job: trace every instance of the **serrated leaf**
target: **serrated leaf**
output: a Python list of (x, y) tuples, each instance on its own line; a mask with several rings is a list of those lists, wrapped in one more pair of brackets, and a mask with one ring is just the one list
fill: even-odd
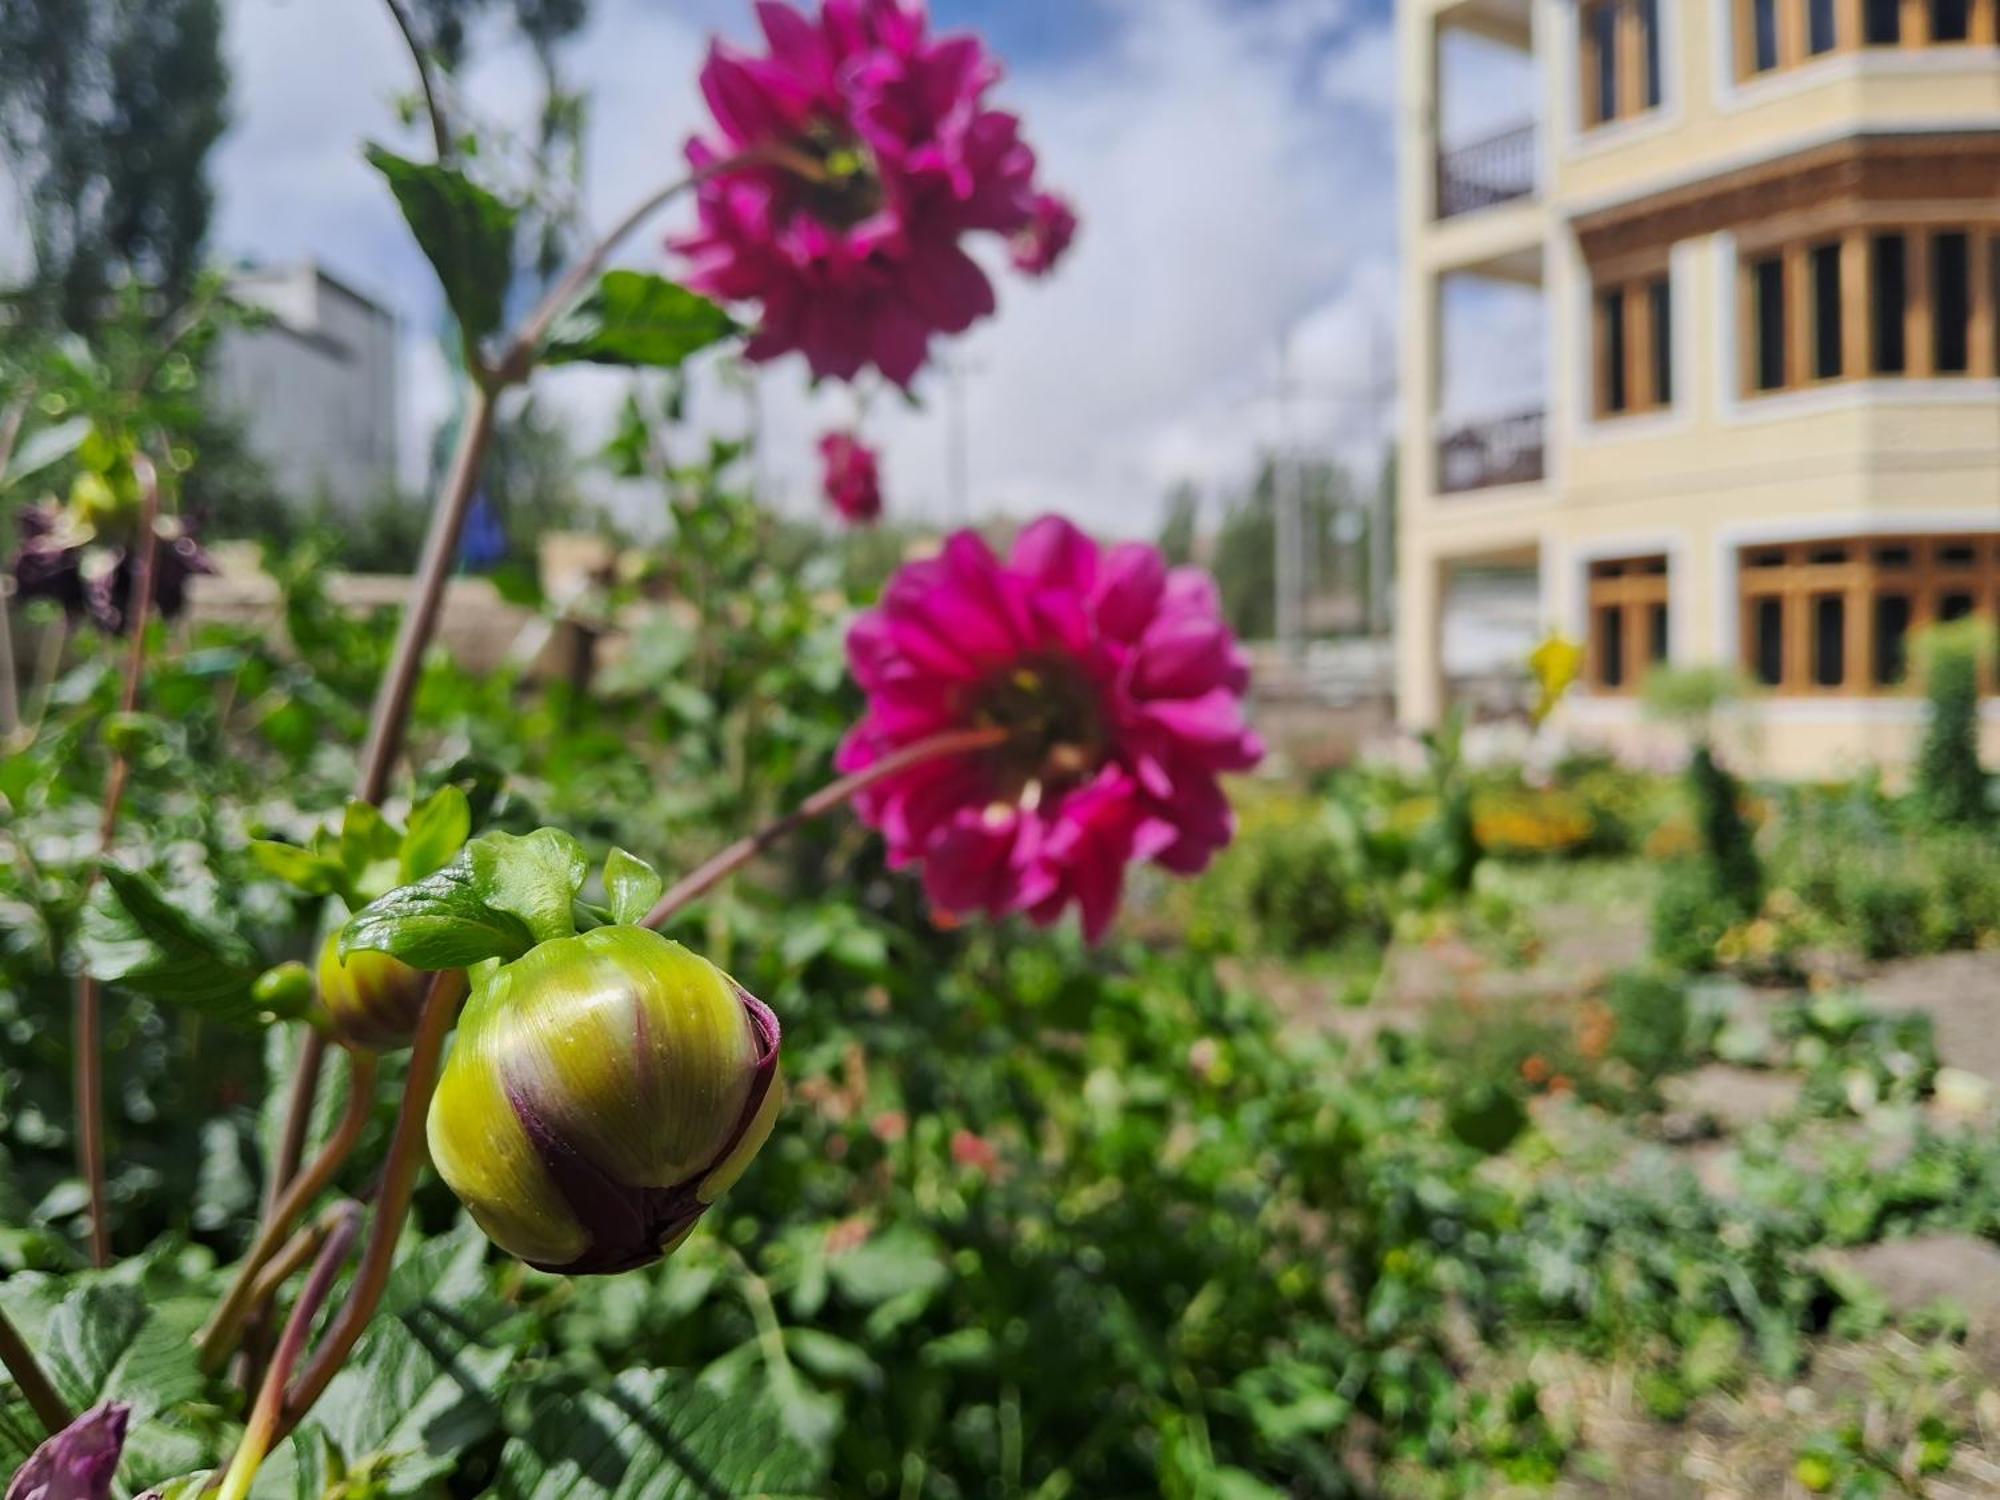
[(650, 865), (622, 849), (614, 848), (607, 857), (604, 872), (604, 882), (614, 921), (623, 924), (640, 923), (664, 892), (664, 880)]
[(341, 929), (340, 948), (343, 955), (359, 950), (386, 952), (415, 968), (434, 971), (469, 966), (489, 958), (515, 959), (535, 944), (534, 933), (517, 917), (487, 906), (467, 851), (451, 864), (420, 881), (394, 889), (362, 909)]
[(191, 1008), (220, 1021), (239, 1024), (253, 1021), (259, 1013), (251, 989), (264, 968), (250, 944), (233, 932), (199, 921), (172, 905), (149, 877), (106, 861), (100, 867), (103, 876), (83, 915), (79, 946), (86, 969), (98, 980)]
[(366, 150), (367, 161), (385, 176), (418, 243), (439, 277), (448, 304), (468, 338), (481, 339), (501, 326), (505, 294), (513, 275), (513, 250), (517, 211), (452, 167), (411, 161), (375, 145)]
[(470, 834), (472, 823), (470, 802), (464, 790), (456, 784), (447, 784), (413, 810), (399, 850), (401, 881), (406, 884), (432, 874), (457, 856)]
[(306, 894), (323, 895), (341, 893), (348, 885), (348, 876), (344, 864), (312, 849), (275, 841), (253, 839), (248, 846), (249, 854), (258, 867), (274, 878)]
[(549, 1395), (536, 1405), (528, 1432), (506, 1443), (494, 1491), (510, 1500), (708, 1500), (724, 1496), (740, 1500), (783, 1500), (820, 1493), (824, 1462), (786, 1435), (779, 1413), (767, 1399), (726, 1399), (676, 1371), (626, 1370), (605, 1387), (573, 1396)]
[(475, 889), (490, 910), (517, 918), (539, 943), (575, 934), (573, 905), (588, 875), (588, 860), (580, 841), (559, 829), (543, 828), (526, 835), (488, 834), (465, 846)]
[(626, 269), (605, 271), (594, 288), (556, 324), (545, 343), (542, 358), (549, 364), (585, 362), (626, 367), (676, 368), (694, 354), (725, 339), (736, 331), (736, 324), (719, 305), (655, 274)]

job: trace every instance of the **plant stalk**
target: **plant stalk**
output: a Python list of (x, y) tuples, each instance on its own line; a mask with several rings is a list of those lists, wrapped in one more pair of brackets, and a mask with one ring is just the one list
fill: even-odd
[[(102, 995), (96, 979), (86, 971), (78, 976), (73, 1008), (74, 1084), (77, 1117), (79, 1170), (87, 1186), (90, 1217), (90, 1248), (93, 1267), (103, 1269), (112, 1261), (103, 1133), (102, 1068)], [(143, 674), (146, 634), (150, 623), (157, 545), (160, 481), (157, 469), (142, 453), (132, 460), (142, 488), (138, 564), (128, 625), (131, 635), (120, 699), (120, 712), (130, 715), (137, 707)], [(108, 855), (114, 841), (131, 765), (124, 752), (113, 754), (101, 811), (98, 844), (99, 858)], [(96, 881), (95, 867), (85, 881), (86, 900)]]
[(359, 1225), (359, 1206), (349, 1205), (323, 1246), (311, 1274), (291, 1312), (242, 1439), (221, 1483), (217, 1500), (246, 1500), (257, 1472), (267, 1454), (285, 1435), (282, 1421), (286, 1384), (304, 1349), (311, 1324), (326, 1301), (354, 1243)]
[(254, 1304), (260, 1271), (280, 1249), (293, 1226), (334, 1177), (357, 1143), (371, 1113), (378, 1062), (372, 1053), (349, 1050), (349, 1095), (346, 1109), (337, 1128), (310, 1166), (292, 1178), (264, 1216), (255, 1242), (239, 1266), (228, 1293), (197, 1340), (202, 1368), (213, 1376), (222, 1366)]
[(16, 1327), (4, 1312), (0, 1312), (0, 1366), (5, 1368), (48, 1433), (53, 1436), (71, 1424), (72, 1415)]
[[(4, 743), (16, 732), (20, 722), (18, 671), (9, 615), (10, 580), (0, 575), (0, 743)], [(34, 391), (31, 385), (0, 416), (0, 481), (5, 479)]]
[(359, 1268), (336, 1322), (321, 1342), (283, 1407), (273, 1441), (281, 1441), (309, 1411), (344, 1363), (381, 1302), (418, 1173), (425, 1159), (426, 1119), (446, 1039), (468, 987), (464, 971), (444, 971), (433, 977), (411, 1052), (402, 1103), (379, 1184), (369, 1236)]
[(900, 749), (869, 766), (829, 784), (784, 815), (718, 853), (670, 887), (644, 919), (643, 925), (657, 928), (783, 838), (805, 824), (842, 806), (868, 788), (929, 761), (997, 747), (1010, 738), (1008, 729), (995, 727), (947, 731)]

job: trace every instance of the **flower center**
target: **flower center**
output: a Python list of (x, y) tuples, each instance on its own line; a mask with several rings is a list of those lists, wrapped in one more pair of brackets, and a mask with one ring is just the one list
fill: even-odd
[(1009, 739), (988, 753), (998, 776), (997, 799), (1032, 807), (1044, 797), (1067, 790), (1098, 769), (1108, 752), (1108, 736), (1097, 688), (1068, 658), (1029, 658), (997, 673), (973, 690), (975, 722), (1009, 730)]
[(865, 145), (848, 128), (829, 120), (816, 120), (788, 142), (782, 164), (794, 180), (788, 208), (840, 229), (851, 229), (880, 211), (884, 200), (880, 176)]

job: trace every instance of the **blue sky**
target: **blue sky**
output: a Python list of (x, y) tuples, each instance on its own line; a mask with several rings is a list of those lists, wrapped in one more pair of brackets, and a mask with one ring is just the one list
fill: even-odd
[[(1085, 229), (1072, 263), (1047, 284), (1002, 279), (1002, 315), (951, 351), (965, 381), (975, 511), (1060, 509), (1110, 531), (1150, 531), (1165, 493), (1182, 478), (1220, 490), (1251, 468), (1278, 425), (1270, 393), (1281, 338), (1289, 341), (1294, 369), (1321, 390), (1382, 380), (1394, 319), (1394, 71), (1388, 0), (933, 0), (941, 25), (978, 27), (1010, 66), (1000, 98), (1021, 113), (1050, 178), (1078, 198)], [(234, 258), (291, 259), (312, 254), (392, 304), (410, 329), (402, 394), (408, 455), (446, 404), (445, 374), (430, 336), (438, 300), (384, 193), (357, 159), (360, 137), (400, 140), (388, 103), (407, 83), (407, 65), (376, 6), (307, 0), (227, 0), (238, 124), (218, 158), (218, 249)], [(569, 65), (593, 91), (587, 201), (592, 218), (605, 223), (672, 172), (682, 140), (702, 122), (693, 80), (711, 27), (747, 34), (748, 0), (598, 0)], [(818, 430), (857, 415), (845, 392), (809, 392), (796, 367), (779, 365), (760, 382), (766, 473), (782, 504), (813, 506), (811, 448)], [(875, 400), (861, 413), (866, 432), (886, 446), (892, 506), (937, 517), (946, 502), (947, 404), (933, 383), (920, 410)], [(525, 58), (504, 48), (486, 55), (466, 83), (483, 113), (516, 117), (531, 95)], [(1384, 434), (1351, 404), (1306, 410), (1299, 425), (1318, 447), (1372, 463)], [(546, 397), (573, 415), (581, 444), (591, 444), (621, 392), (602, 375), (557, 380)], [(696, 407), (721, 430), (749, 421), (741, 398), (714, 389)], [(628, 259), (670, 271), (659, 228), (634, 241)]]

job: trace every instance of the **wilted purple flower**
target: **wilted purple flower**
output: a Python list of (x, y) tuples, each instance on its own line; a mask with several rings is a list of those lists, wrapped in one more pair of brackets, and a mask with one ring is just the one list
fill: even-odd
[(1031, 219), (1010, 239), (1010, 256), (1015, 267), (1028, 275), (1042, 277), (1051, 273), (1073, 244), (1079, 227), (1078, 215), (1068, 200), (1054, 193), (1041, 192), (1036, 195)]
[[(9, 565), (20, 599), (50, 599), (72, 616), (86, 616), (107, 633), (120, 634), (127, 628), (138, 566), (138, 538), (120, 538), (115, 531), (101, 531), (71, 507), (50, 501), (23, 508), (16, 517), (21, 542)], [(156, 519), (153, 559), (152, 609), (163, 618), (177, 617), (185, 605), (189, 577), (214, 572), (213, 563), (180, 518), (163, 516)]]
[(879, 460), (877, 453), (853, 433), (835, 432), (823, 436), (818, 444), (823, 463), (823, 486), (826, 497), (838, 513), (851, 524), (869, 524), (880, 518), (883, 507)]
[(130, 1410), (126, 1404), (114, 1403), (96, 1407), (71, 1422), (64, 1430), (43, 1442), (14, 1476), (5, 1493), (5, 1500), (109, 1500), (125, 1442)]

